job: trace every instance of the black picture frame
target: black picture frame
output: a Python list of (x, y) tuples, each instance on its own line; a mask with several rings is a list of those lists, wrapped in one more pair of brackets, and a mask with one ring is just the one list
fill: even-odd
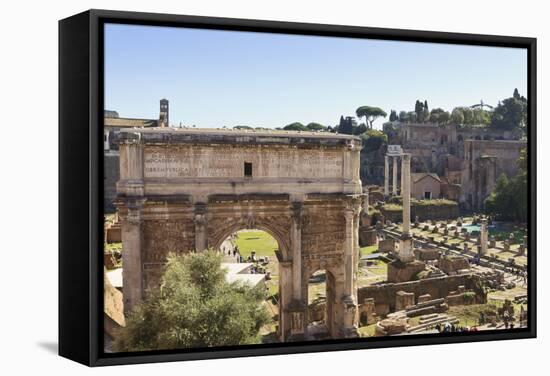
[[(59, 354), (80, 363), (91, 366), (282, 354), (451, 343), (530, 338), (536, 337), (536, 117), (536, 38), (469, 34), (271, 21), (98, 10), (89, 10), (59, 21)], [(103, 352), (102, 322), (103, 316), (102, 282), (103, 278), (103, 217), (102, 153), (103, 121), (103, 23), (116, 23), (308, 35), (453, 44), (526, 48), (528, 58), (528, 115), (529, 215), (528, 291), (529, 311), (528, 328), (487, 332), (405, 336), (362, 339), (243, 346), (233, 347), (108, 354)]]

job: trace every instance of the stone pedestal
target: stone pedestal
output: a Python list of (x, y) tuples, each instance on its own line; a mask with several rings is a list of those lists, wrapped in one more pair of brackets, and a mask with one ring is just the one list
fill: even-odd
[(290, 318), (290, 336), (289, 341), (302, 341), (306, 339), (306, 331), (307, 327), (306, 314), (306, 305), (302, 302), (297, 300), (293, 300), (288, 308), (288, 314)]
[(399, 291), (396, 293), (395, 302), (395, 310), (398, 311), (403, 310), (410, 306), (414, 306), (414, 293), (408, 293), (404, 291)]
[(400, 239), (399, 244), (399, 252), (398, 256), (399, 260), (405, 263), (410, 262), (414, 260), (413, 244), (413, 240), (410, 235), (408, 236), (403, 234)]
[(358, 336), (357, 313), (357, 304), (354, 295), (348, 295), (342, 300), (344, 311), (344, 327), (342, 333), (342, 338), (355, 338)]

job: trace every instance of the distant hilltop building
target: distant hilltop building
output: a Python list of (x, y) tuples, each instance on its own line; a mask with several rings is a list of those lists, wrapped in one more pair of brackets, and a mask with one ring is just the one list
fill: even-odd
[[(519, 158), (521, 149), (526, 148), (526, 141), (522, 139), (522, 133), (520, 129), (508, 130), (497, 129), (485, 126), (473, 126), (463, 127), (453, 124), (442, 125), (426, 123), (386, 123), (383, 128), (388, 137), (388, 145), (400, 145), (404, 152), (411, 155), (412, 196), (416, 198), (446, 198), (458, 201), (463, 209), (474, 210), (483, 209), (485, 200), (494, 189), (496, 181), (501, 174), (511, 177), (516, 175), (518, 170), (517, 162)], [(370, 156), (366, 150), (361, 162), (361, 178), (364, 183), (381, 185), (384, 174), (383, 148)]]
[(130, 128), (142, 128), (169, 127), (169, 101), (163, 97), (160, 101), (159, 115), (157, 119), (149, 119), (129, 118), (121, 117), (117, 111), (109, 110), (104, 110), (104, 208), (105, 212), (113, 212), (114, 208), (112, 202), (116, 195), (116, 183), (119, 179), (119, 148), (115, 141), (117, 132)]

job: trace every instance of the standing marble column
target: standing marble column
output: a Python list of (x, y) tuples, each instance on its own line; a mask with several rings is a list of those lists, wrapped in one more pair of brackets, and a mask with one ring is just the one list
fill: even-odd
[(302, 289), (302, 270), (301, 229), (302, 206), (302, 202), (292, 202), (291, 235), (292, 271), (292, 300), (288, 308), (290, 315), (290, 327), (291, 341), (299, 340), (303, 340), (306, 334), (307, 324), (307, 319), (306, 315), (307, 307), (307, 302), (303, 302)]
[(145, 199), (129, 199), (126, 203), (127, 211), (124, 217), (122, 217), (121, 232), (122, 242), (124, 246), (124, 251), (122, 252), (123, 270), (123, 303), (125, 315), (130, 313), (133, 307), (143, 299), (143, 292), (142, 245), (143, 240), (141, 212)]
[(384, 193), (385, 197), (389, 196), (389, 156), (387, 155), (385, 155), (384, 164)]
[(293, 211), (291, 229), (292, 265), (292, 273), (293, 299), (301, 300), (301, 293), (302, 289), (301, 282), (302, 277), (301, 248), (301, 218), (302, 202), (293, 202)]
[(355, 273), (356, 268), (354, 264), (359, 260), (354, 256), (357, 249), (354, 244), (358, 238), (354, 234), (356, 227), (354, 223), (356, 219), (356, 208), (347, 208), (344, 214), (346, 223), (345, 232), (344, 269), (345, 267), (344, 291), (342, 303), (344, 316), (342, 331), (342, 337), (347, 338), (352, 338), (357, 336), (357, 301), (356, 296)]
[(409, 235), (410, 235), (410, 219), (411, 215), (410, 208), (411, 183), (410, 172), (410, 155), (405, 153), (402, 157), (402, 169), (401, 173), (402, 185), (403, 189), (401, 193), (402, 197), (403, 207), (403, 233)]
[(279, 339), (282, 342), (286, 341), (291, 336), (291, 315), (287, 308), (290, 306), (292, 299), (292, 262), (288, 261), (281, 261), (279, 264), (279, 323), (278, 331)]
[(392, 194), (395, 196), (397, 196), (397, 187), (398, 183), (397, 179), (398, 167), (398, 161), (396, 156), (393, 156), (392, 158), (393, 162), (392, 181)]
[(402, 157), (401, 175), (402, 183), (402, 190), (401, 194), (402, 198), (403, 214), (403, 218), (402, 225), (403, 229), (400, 242), (399, 259), (404, 262), (408, 262), (414, 260), (414, 255), (412, 247), (412, 237), (410, 233), (410, 219), (411, 215), (410, 210), (410, 187), (411, 183), (410, 172), (410, 154), (403, 154)]
[(481, 220), (480, 231), (480, 243), (479, 254), (484, 256), (487, 252), (488, 238), (488, 222), (486, 218), (482, 218)]
[(353, 272), (354, 268), (353, 263), (354, 244), (354, 239), (353, 232), (355, 227), (353, 222), (355, 214), (353, 209), (346, 209), (344, 214), (345, 216), (345, 247), (344, 252), (345, 274), (344, 291), (345, 295), (351, 295), (353, 292)]

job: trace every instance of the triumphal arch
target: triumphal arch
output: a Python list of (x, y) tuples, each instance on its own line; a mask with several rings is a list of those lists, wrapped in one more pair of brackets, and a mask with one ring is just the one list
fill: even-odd
[(327, 276), (327, 304), (326, 325), (331, 338), (355, 337), (357, 326), (356, 275), (359, 254), (358, 231), (362, 192), (359, 170), (361, 142), (357, 137), (336, 134), (301, 132), (214, 130), (157, 128), (153, 129), (133, 129), (119, 133), (120, 155), (120, 179), (117, 185), (117, 208), (122, 224), (123, 260), (123, 293), (126, 312), (142, 299), (149, 289), (157, 287), (168, 252), (182, 253), (220, 247), (224, 239), (237, 230), (251, 228), (265, 230), (278, 241), (279, 277), (279, 336), (282, 341), (305, 339), (307, 335), (308, 309), (308, 280), (315, 271), (325, 269)]

